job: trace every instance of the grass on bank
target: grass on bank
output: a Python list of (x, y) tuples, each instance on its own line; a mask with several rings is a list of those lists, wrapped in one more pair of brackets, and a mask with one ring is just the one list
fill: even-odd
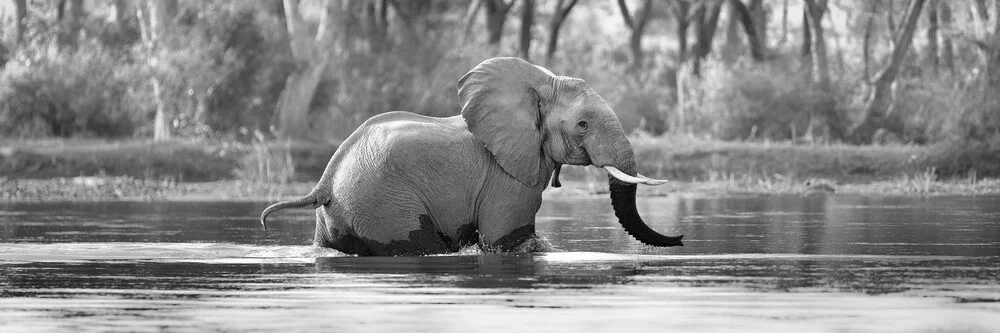
[[(69, 200), (131, 199), (136, 200), (176, 199), (233, 200), (272, 200), (297, 196), (308, 192), (318, 179), (337, 146), (333, 144), (275, 143), (213, 143), (180, 141), (162, 142), (140, 141), (125, 142), (81, 141), (28, 141), (0, 146), (0, 200), (11, 201), (64, 199)], [(710, 195), (743, 194), (765, 194), (813, 195), (822, 193), (872, 195), (1000, 194), (1000, 180), (978, 176), (997, 174), (997, 170), (971, 170), (963, 174), (949, 174), (936, 167), (941, 149), (911, 145), (879, 146), (823, 145), (819, 144), (799, 145), (786, 142), (723, 142), (683, 136), (646, 137), (632, 136), (639, 172), (652, 177), (671, 179), (671, 183), (658, 187), (641, 186), (641, 195), (664, 195), (676, 193), (690, 193)], [(563, 188), (546, 190), (548, 196), (605, 194), (607, 190), (607, 178), (603, 171), (590, 167), (564, 167), (562, 174)]]

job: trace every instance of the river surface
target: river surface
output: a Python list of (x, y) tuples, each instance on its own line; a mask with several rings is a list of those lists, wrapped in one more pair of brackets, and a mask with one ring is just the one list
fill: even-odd
[(519, 255), (485, 254), (471, 248), (454, 255), (418, 257), (354, 257), (310, 246), (314, 226), (312, 210), (289, 210), (272, 216), (267, 233), (260, 230), (256, 216), (267, 203), (195, 202), (0, 203), (0, 332), (154, 331), (183, 332), (234, 331), (439, 332), (1000, 332), (1000, 197), (873, 198), (844, 196), (695, 198), (671, 196), (639, 199), (639, 211), (653, 228), (667, 234), (685, 234), (684, 248), (651, 248), (634, 241), (618, 226), (607, 197), (545, 200), (538, 215), (537, 230), (553, 248), (551, 252)]

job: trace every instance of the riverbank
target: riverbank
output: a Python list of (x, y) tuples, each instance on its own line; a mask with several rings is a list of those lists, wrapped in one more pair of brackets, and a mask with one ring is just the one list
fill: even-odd
[[(117, 142), (52, 140), (9, 143), (0, 147), (0, 201), (85, 200), (276, 200), (308, 193), (338, 145), (297, 143), (245, 144), (174, 141), (162, 143), (145, 141)], [(828, 195), (975, 195), (1000, 194), (1000, 181), (995, 176), (1000, 164), (990, 160), (994, 155), (979, 153), (986, 158), (943, 158), (942, 148), (907, 145), (891, 146), (809, 145), (778, 143), (721, 142), (684, 137), (636, 137), (632, 138), (640, 174), (672, 180), (667, 185), (656, 187), (641, 186), (640, 195)], [(565, 167), (562, 174), (563, 188), (547, 188), (545, 196), (573, 196), (604, 195), (607, 190), (605, 172), (592, 167)]]
[[(21, 202), (62, 200), (75, 201), (103, 201), (112, 200), (145, 201), (165, 200), (174, 201), (273, 201), (291, 199), (309, 192), (315, 183), (299, 181), (275, 184), (235, 180), (183, 183), (141, 180), (125, 177), (77, 177), (75, 178), (27, 179), (14, 180), (0, 178), (0, 202)], [(839, 184), (820, 179), (803, 181), (773, 179), (729, 178), (714, 180), (690, 182), (671, 182), (660, 187), (642, 186), (637, 194), (643, 196), (656, 196), (677, 195), (707, 197), (738, 195), (799, 195), (803, 196), (826, 195), (903, 196), (966, 195), (1000, 195), (1000, 179), (960, 180), (938, 180), (918, 176), (860, 184)], [(568, 180), (563, 182), (563, 188), (547, 188), (542, 196), (553, 198), (603, 196), (608, 194), (606, 182), (579, 180)]]

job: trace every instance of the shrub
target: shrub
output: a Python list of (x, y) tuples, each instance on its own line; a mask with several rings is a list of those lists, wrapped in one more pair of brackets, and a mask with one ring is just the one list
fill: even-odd
[(687, 91), (692, 104), (689, 128), (723, 140), (750, 139), (788, 140), (803, 136), (811, 127), (813, 134), (838, 139), (845, 128), (844, 111), (836, 101), (844, 100), (842, 89), (835, 85), (832, 91), (823, 91), (797, 74), (770, 64), (747, 64), (727, 65), (715, 60), (703, 62), (701, 79), (692, 79)]
[(165, 88), (164, 100), (173, 110), (178, 134), (182, 136), (206, 136), (214, 133), (233, 134), (243, 128), (267, 130), (277, 101), (292, 66), (283, 24), (276, 17), (262, 13), (250, 4), (230, 6), (213, 6), (196, 2), (196, 6), (211, 7), (185, 13), (198, 16), (180, 19), (182, 23), (166, 42), (169, 47), (161, 55), (163, 60), (154, 70), (163, 81)]
[(132, 135), (135, 128), (143, 119), (143, 115), (131, 88), (137, 84), (137, 75), (134, 67), (105, 52), (99, 47), (87, 47), (75, 52), (37, 60), (17, 60), (8, 62), (0, 78), (0, 135), (13, 137), (78, 136), (122, 137)]
[(398, 110), (403, 110), (430, 116), (452, 116), (460, 113), (457, 94), (457, 81), (464, 73), (489, 56), (478, 48), (442, 47), (452, 39), (444, 39), (436, 43), (402, 45), (397, 47), (411, 47), (411, 51), (394, 50), (388, 53), (369, 55), (356, 55), (330, 65), (327, 76), (318, 89), (313, 101), (313, 110), (327, 110), (312, 116), (322, 118), (317, 133), (323, 133), (335, 139), (343, 139), (368, 118), (381, 113)]

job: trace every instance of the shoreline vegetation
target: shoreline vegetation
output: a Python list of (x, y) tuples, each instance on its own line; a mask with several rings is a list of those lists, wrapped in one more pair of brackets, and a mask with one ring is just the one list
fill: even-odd
[[(114, 200), (195, 200), (270, 201), (291, 198), (307, 193), (318, 179), (338, 145), (282, 142), (243, 144), (177, 140), (166, 142), (143, 141), (31, 140), (0, 145), (0, 202), (70, 200), (93, 201)], [(672, 180), (660, 187), (641, 186), (638, 195), (653, 196), (676, 195), (701, 196), (753, 195), (858, 195), (881, 196), (976, 195), (1000, 194), (1000, 180), (995, 169), (956, 166), (956, 161), (970, 158), (947, 157), (952, 150), (940, 147), (911, 145), (861, 146), (837, 144), (814, 144), (800, 145), (787, 142), (731, 142), (699, 139), (688, 136), (632, 136), (639, 172), (648, 176)], [(546, 188), (545, 197), (575, 197), (602, 196), (607, 193), (607, 178), (603, 171), (592, 167), (565, 166), (562, 173), (563, 188)], [(1000, 168), (1000, 164), (966, 162), (967, 165)]]
[[(435, 117), (458, 114), (456, 81), (484, 60), (499, 56), (518, 56), (555, 73), (585, 80), (613, 109), (633, 144), (640, 174), (674, 181), (661, 187), (640, 187), (641, 195), (687, 194), (702, 195), (811, 195), (819, 193), (879, 195), (994, 194), (1000, 177), (1000, 60), (1000, 6), (985, 6), (983, 1), (911, 1), (905, 6), (889, 1), (852, 1), (824, 7), (816, 1), (579, 1), (500, 2), (496, 1), (160, 1), (53, 1), (15, 1), (9, 6), (0, 60), (0, 200), (152, 200), (175, 199), (273, 200), (305, 193), (319, 177), (337, 145), (274, 141), (329, 142), (346, 137), (371, 116), (398, 109)], [(567, 188), (546, 190), (548, 196), (604, 195), (605, 173), (593, 168), (566, 167), (562, 174)]]

